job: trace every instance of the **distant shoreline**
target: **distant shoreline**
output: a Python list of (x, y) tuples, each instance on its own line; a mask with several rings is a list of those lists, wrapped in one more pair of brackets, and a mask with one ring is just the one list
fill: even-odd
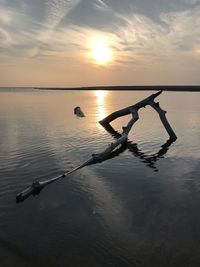
[(81, 90), (99, 90), (118, 91), (156, 91), (160, 90), (167, 91), (177, 91), (196, 92), (200, 92), (200, 85), (160, 85), (162, 86), (156, 85), (154, 85), (149, 86), (98, 86), (78, 87), (65, 87), (67, 88), (60, 87), (62, 88), (56, 87), (34, 87), (34, 89), (39, 90), (74, 90), (72, 91)]

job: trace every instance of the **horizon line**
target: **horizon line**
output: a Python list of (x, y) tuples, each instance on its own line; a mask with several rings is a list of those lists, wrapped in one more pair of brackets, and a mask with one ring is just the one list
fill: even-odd
[(117, 91), (129, 91), (134, 90), (149, 91), (153, 90), (172, 91), (200, 91), (200, 85), (131, 85), (121, 86), (123, 85), (117, 86), (113, 86), (107, 85), (109, 86), (104, 85), (106, 86), (91, 86), (71, 87), (34, 87), (34, 89), (41, 90), (98, 90)]
[(70, 87), (59, 87), (51, 86), (53, 87), (47, 86), (0, 86), (0, 88), (32, 88), (38, 90), (69, 90), (76, 91), (89, 90), (93, 90), (122, 91), (152, 91), (156, 90), (169, 91), (188, 91), (199, 92), (200, 90), (200, 85), (102, 85), (98, 86), (90, 86)]

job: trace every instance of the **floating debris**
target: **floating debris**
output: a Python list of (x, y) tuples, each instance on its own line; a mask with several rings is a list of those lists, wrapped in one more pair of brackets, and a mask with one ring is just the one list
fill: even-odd
[(78, 116), (79, 117), (85, 117), (85, 115), (79, 106), (78, 106), (74, 108), (74, 114)]

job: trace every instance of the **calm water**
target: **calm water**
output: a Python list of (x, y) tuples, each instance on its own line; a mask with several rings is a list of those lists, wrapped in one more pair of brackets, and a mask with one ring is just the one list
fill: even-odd
[[(79, 92), (67, 91), (44, 91), (17, 88), (19, 89), (0, 89), (0, 266), (32, 266), (93, 266), (141, 266), (145, 267), (180, 266), (200, 266), (200, 93), (174, 92), (164, 92), (159, 96), (160, 106), (168, 111), (167, 116), (178, 137), (177, 141), (167, 148), (160, 147), (167, 141), (168, 137), (160, 122), (156, 113), (148, 107), (139, 111), (140, 118), (130, 133), (128, 147), (116, 156), (102, 163), (85, 167), (63, 180), (50, 185), (42, 191), (39, 196), (29, 198), (23, 203), (15, 204), (15, 196), (36, 178), (48, 178), (70, 170), (84, 162), (95, 152), (101, 152), (115, 138), (99, 125), (98, 121), (113, 111), (135, 103), (153, 92), (100, 92), (90, 91)], [(129, 116), (119, 119), (111, 125), (120, 132), (122, 127), (128, 122)], [(73, 108), (79, 104), (86, 115), (85, 119), (74, 117)]]

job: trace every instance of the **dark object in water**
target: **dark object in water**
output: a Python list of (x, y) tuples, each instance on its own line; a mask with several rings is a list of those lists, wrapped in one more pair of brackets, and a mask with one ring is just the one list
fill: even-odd
[(79, 106), (78, 106), (74, 108), (74, 114), (78, 116), (79, 117), (85, 117), (85, 115)]
[(21, 193), (17, 194), (16, 199), (16, 203), (21, 202), (23, 201), (31, 195), (39, 195), (40, 191), (43, 189), (43, 185), (38, 181), (34, 181), (31, 186), (30, 186), (23, 191)]

